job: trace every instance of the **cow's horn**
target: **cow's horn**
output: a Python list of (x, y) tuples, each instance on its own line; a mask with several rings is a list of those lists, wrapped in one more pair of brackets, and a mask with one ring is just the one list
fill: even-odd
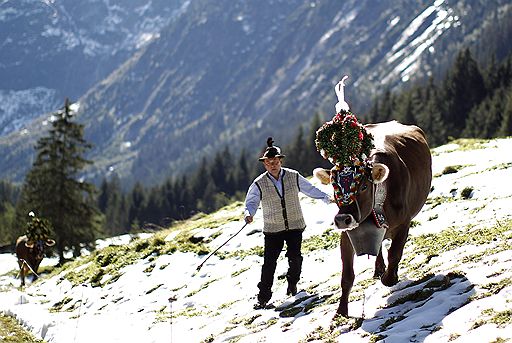
[(371, 172), (372, 179), (373, 183), (378, 184), (384, 182), (387, 178), (389, 174), (389, 169), (385, 164), (379, 163), (374, 163)]
[(45, 243), (47, 246), (51, 246), (55, 245), (56, 241), (55, 243), (55, 240), (51, 239), (46, 239)]

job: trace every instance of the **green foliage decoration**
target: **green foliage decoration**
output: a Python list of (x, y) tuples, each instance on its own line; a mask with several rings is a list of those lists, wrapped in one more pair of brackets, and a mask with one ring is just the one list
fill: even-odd
[(371, 150), (374, 146), (373, 141), (373, 136), (367, 132), (364, 126), (360, 124), (354, 114), (349, 111), (342, 111), (334, 116), (332, 120), (325, 123), (317, 130), (315, 143), (318, 150), (323, 157), (335, 165), (345, 165), (343, 166), (353, 165), (356, 160), (363, 161), (369, 156)]
[(50, 222), (44, 218), (39, 218), (35, 216), (33, 212), (28, 215), (32, 218), (27, 224), (26, 234), (29, 241), (46, 240), (50, 236), (51, 226)]

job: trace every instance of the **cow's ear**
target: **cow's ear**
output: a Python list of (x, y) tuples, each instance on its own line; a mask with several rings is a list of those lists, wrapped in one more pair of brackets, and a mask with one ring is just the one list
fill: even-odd
[(25, 246), (30, 249), (34, 247), (34, 243), (36, 242), (32, 241), (28, 240), (30, 241), (26, 241), (25, 244)]
[(55, 245), (56, 241), (55, 243), (55, 240), (51, 239), (46, 239), (45, 243), (47, 246), (51, 246)]
[(313, 175), (318, 179), (319, 179), (321, 183), (325, 185), (330, 183), (330, 172), (327, 170), (323, 168), (315, 168), (313, 171)]
[(389, 169), (386, 165), (379, 163), (374, 163), (371, 172), (373, 183), (378, 184), (384, 182), (387, 178), (389, 174)]

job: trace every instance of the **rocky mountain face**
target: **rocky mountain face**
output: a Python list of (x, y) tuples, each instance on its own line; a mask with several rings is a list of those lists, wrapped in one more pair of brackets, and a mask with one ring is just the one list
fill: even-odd
[[(401, 87), (415, 80), (442, 73), (462, 46), (474, 47), (485, 32), (488, 21), (511, 19), (510, 2), (503, 0), (488, 2), (473, 0), (458, 1), (438, 0), (409, 1), (375, 0), (321, 1), (277, 0), (259, 1), (221, 0), (213, 2), (207, 0), (164, 2), (132, 1), (129, 9), (123, 1), (85, 1), (78, 3), (69, 0), (49, 2), (39, 10), (39, 22), (28, 13), (21, 19), (10, 19), (9, 13), (0, 12), (0, 26), (9, 25), (19, 34), (3, 40), (0, 68), (2, 94), (38, 89), (48, 109), (57, 107), (65, 95), (79, 100), (78, 119), (86, 125), (86, 138), (95, 145), (89, 157), (96, 163), (88, 172), (89, 177), (99, 179), (115, 171), (128, 183), (138, 181), (151, 185), (193, 168), (203, 156), (210, 156), (227, 146), (236, 154), (245, 148), (256, 156), (268, 136), (273, 136), (279, 146), (288, 143), (300, 125), (307, 126), (317, 112), (327, 119), (333, 115), (336, 100), (333, 87), (344, 74), (350, 75), (345, 95), (354, 112), (363, 117), (374, 96), (383, 90)], [(5, 128), (0, 141), (0, 153), (5, 161), (0, 167), (0, 176), (19, 181), (30, 166), (34, 142), (48, 126), (46, 114), (12, 132)], [(10, 65), (4, 61), (3, 50), (8, 41), (14, 41), (32, 62), (23, 64), (13, 53)], [(39, 35), (24, 36), (22, 23), (37, 23), (32, 27)], [(58, 14), (62, 29), (52, 26), (55, 10)], [(4, 2), (0, 8), (7, 6), (16, 7), (15, 2)], [(2, 127), (15, 127), (12, 119)], [(29, 1), (19, 1), (27, 6), (35, 6)], [(20, 79), (11, 84), (6, 79)]]
[(57, 108), (62, 104), (65, 96), (76, 99), (114, 70), (137, 50), (159, 35), (161, 28), (168, 24), (179, 11), (183, 1), (174, 0), (170, 1), (160, 0), (153, 1), (91, 0), (84, 1), (62, 0), (53, 0), (39, 1), (25, 0), (7, 1), (0, 1), (0, 134), (4, 135), (17, 130), (27, 121)]

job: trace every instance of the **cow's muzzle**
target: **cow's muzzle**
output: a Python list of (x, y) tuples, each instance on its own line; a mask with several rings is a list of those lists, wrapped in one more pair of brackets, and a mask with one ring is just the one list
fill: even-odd
[(334, 219), (335, 224), (337, 228), (343, 231), (348, 230), (355, 229), (358, 225), (358, 224), (355, 218), (350, 214), (337, 214)]

